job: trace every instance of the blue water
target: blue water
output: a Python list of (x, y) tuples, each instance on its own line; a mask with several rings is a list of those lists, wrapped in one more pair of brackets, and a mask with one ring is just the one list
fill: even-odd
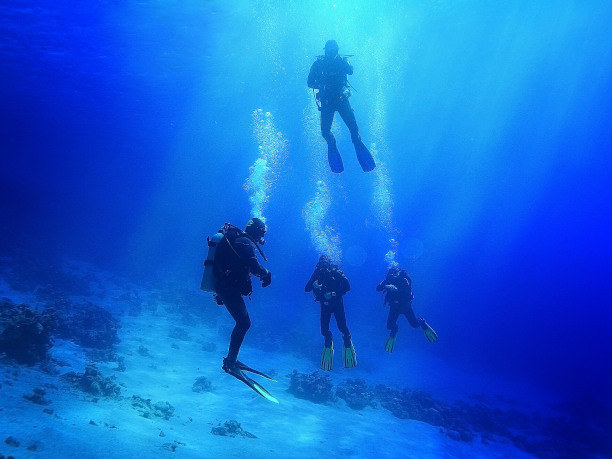
[[(609, 37), (612, 7), (608, 1), (408, 2), (139, 1), (31, 2), (5, 0), (0, 7), (0, 208), (5, 246), (26, 246), (47, 257), (70, 256), (137, 279), (178, 279), (198, 290), (206, 239), (227, 221), (242, 227), (255, 211), (266, 218), (269, 229), (265, 248), (274, 282), (268, 290), (256, 289), (249, 309), (277, 349), (307, 347), (317, 354), (321, 345), (314, 302), (302, 291), (322, 249), (339, 255), (353, 288), (345, 300), (351, 330), (363, 364), (375, 359), (386, 336), (386, 311), (373, 287), (383, 279), (389, 255), (412, 274), (416, 314), (425, 316), (441, 338), (436, 344), (411, 340), (418, 352), (463, 371), (536, 386), (558, 398), (612, 403), (611, 340), (612, 180), (612, 41)], [(308, 69), (329, 38), (337, 39), (341, 53), (353, 54), (352, 103), (364, 142), (374, 151), (380, 167), (367, 175), (359, 169), (346, 127), (336, 115), (334, 129), (346, 169), (339, 177), (329, 171), (312, 94), (305, 85)], [(244, 187), (257, 158), (266, 158), (270, 171)], [(419, 334), (400, 321), (400, 337)], [(307, 322), (311, 336), (301, 331)]]

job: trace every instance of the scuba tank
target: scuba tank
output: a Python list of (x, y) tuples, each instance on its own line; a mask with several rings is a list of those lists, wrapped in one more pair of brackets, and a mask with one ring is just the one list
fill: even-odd
[(215, 293), (216, 289), (215, 277), (213, 272), (214, 268), (214, 261), (217, 247), (225, 235), (219, 232), (211, 237), (213, 238), (207, 237), (208, 253), (204, 263), (204, 269), (200, 289), (206, 292)]

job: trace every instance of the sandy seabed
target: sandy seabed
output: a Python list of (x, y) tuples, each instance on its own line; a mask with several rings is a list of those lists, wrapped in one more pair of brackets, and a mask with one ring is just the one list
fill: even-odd
[[(122, 314), (116, 355), (123, 357), (124, 370), (118, 371), (118, 362), (92, 362), (83, 348), (69, 341), (57, 339), (50, 351), (51, 365), (22, 366), (3, 358), (0, 364), (0, 455), (22, 458), (241, 457), (271, 457), (294, 458), (338, 457), (394, 458), (398, 457), (439, 458), (511, 458), (532, 457), (508, 442), (482, 442), (480, 436), (470, 443), (456, 441), (441, 433), (440, 428), (418, 421), (399, 419), (379, 406), (353, 411), (342, 399), (326, 406), (297, 398), (288, 391), (291, 372), (311, 373), (317, 369), (313, 362), (293, 355), (262, 351), (248, 345), (248, 335), (240, 356), (241, 360), (276, 376), (277, 382), (262, 379), (261, 383), (279, 400), (278, 404), (269, 402), (220, 369), (232, 323), (227, 313), (213, 326), (182, 323), (183, 318), (160, 303), (133, 314)], [(121, 388), (119, 397), (97, 397), (81, 391), (61, 377), (70, 372), (82, 373), (90, 363)], [(146, 418), (134, 403), (134, 397), (155, 403), (170, 404), (173, 410), (166, 418), (150, 414)], [(372, 375), (359, 368), (343, 370), (337, 352), (335, 369), (330, 375), (335, 384), (346, 378), (362, 378), (373, 384)], [(0, 296), (36, 307), (36, 296), (12, 291), (3, 281), (0, 285)], [(246, 434), (233, 437), (216, 435), (212, 430), (231, 420), (238, 421)], [(447, 380), (452, 377), (457, 392), (466, 375), (453, 374), (451, 369), (441, 367), (439, 373)], [(194, 392), (193, 383), (204, 375), (211, 384), (210, 392)], [(97, 302), (102, 303), (120, 295), (120, 288), (109, 285), (105, 298), (98, 291)], [(36, 392), (45, 394), (35, 403), (31, 399)], [(143, 289), (137, 295), (145, 299), (150, 293)], [(175, 338), (177, 325), (185, 333)]]

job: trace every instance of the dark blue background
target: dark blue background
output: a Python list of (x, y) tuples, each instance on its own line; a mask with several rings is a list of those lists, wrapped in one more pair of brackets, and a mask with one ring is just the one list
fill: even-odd
[[(610, 397), (611, 198), (610, 185), (612, 49), (608, 31), (612, 10), (608, 1), (577, 2), (465, 2), (460, 5), (424, 2), (399, 7), (393, 3), (301, 6), (295, 1), (271, 10), (260, 3), (182, 2), (177, 4), (101, 2), (25, 2), (10, 0), (0, 6), (0, 152), (0, 195), (4, 245), (25, 245), (49, 256), (67, 255), (140, 278), (171, 277), (198, 288), (205, 238), (228, 220), (242, 226), (250, 214), (248, 195), (242, 186), (258, 153), (250, 113), (259, 108), (270, 112), (289, 147), (282, 174), (271, 193), (266, 215), (270, 229), (266, 248), (275, 282), (269, 290), (255, 292), (257, 319), (288, 340), (307, 321), (313, 327), (312, 346), (320, 346), (311, 300), (302, 291), (317, 257), (304, 224), (302, 208), (312, 197), (320, 169), (334, 199), (328, 221), (341, 237), (343, 251), (354, 245), (367, 252), (366, 263), (344, 265), (354, 289), (346, 299), (353, 334), (366, 355), (383, 342), (385, 316), (374, 288), (384, 275), (390, 235), (400, 242), (397, 260), (413, 274), (416, 314), (424, 314), (442, 338), (434, 347), (424, 342), (414, 351), (429, 353), (465, 370), (502, 375), (510, 379), (535, 383), (566, 396)], [(308, 68), (328, 38), (337, 38), (342, 52), (355, 54), (352, 102), (365, 142), (375, 142), (389, 172), (385, 182), (393, 196), (392, 234), (379, 225), (371, 200), (376, 188), (376, 174), (363, 174), (355, 161), (346, 128), (340, 124), (339, 146), (345, 158), (346, 172), (339, 177), (315, 166), (325, 161), (325, 144), (305, 117), (313, 103), (305, 84)], [(410, 240), (422, 244), (423, 252), (410, 259)]]

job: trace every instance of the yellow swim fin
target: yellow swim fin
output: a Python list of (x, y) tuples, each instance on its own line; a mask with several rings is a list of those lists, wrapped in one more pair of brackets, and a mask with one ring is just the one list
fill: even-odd
[(334, 354), (333, 343), (328, 347), (324, 346), (321, 355), (321, 361), (320, 366), (322, 370), (327, 371), (331, 371), (333, 368), (333, 360)]
[(396, 341), (396, 336), (392, 336), (390, 334), (386, 341), (385, 346), (385, 351), (389, 353), (393, 353)]
[(350, 342), (350, 346), (343, 345), (343, 358), (344, 368), (354, 368), (357, 364), (356, 353), (352, 342)]
[(431, 343), (432, 343), (438, 340), (438, 336), (436, 332), (426, 323), (428, 322), (423, 321), (421, 325), (421, 327), (427, 340)]

